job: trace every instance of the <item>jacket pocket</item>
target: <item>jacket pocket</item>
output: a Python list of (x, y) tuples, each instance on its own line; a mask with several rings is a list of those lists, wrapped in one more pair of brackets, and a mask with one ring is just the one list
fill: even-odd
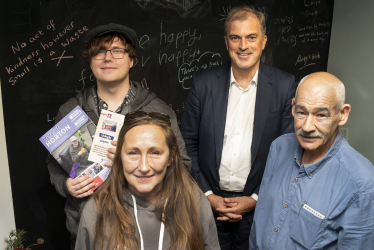
[(323, 231), (323, 229), (326, 223), (326, 218), (322, 219), (316, 216), (302, 208), (297, 213), (292, 210), (293, 221), (290, 226), (290, 237), (295, 241), (304, 247), (308, 249), (318, 249), (318, 243)]

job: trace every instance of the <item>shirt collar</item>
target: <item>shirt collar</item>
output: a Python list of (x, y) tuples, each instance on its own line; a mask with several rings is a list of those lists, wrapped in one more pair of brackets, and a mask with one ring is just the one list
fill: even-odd
[[(116, 109), (115, 113), (121, 113), (123, 108), (127, 106), (130, 102), (134, 100), (137, 91), (137, 87), (130, 81), (130, 87), (121, 105)], [(103, 100), (97, 95), (97, 86), (94, 86), (92, 89), (92, 94), (94, 101), (95, 105), (99, 115), (100, 115), (102, 109), (108, 110), (108, 107), (107, 103)]]
[[(230, 87), (233, 84), (235, 84), (239, 86), (241, 88), (239, 84), (237, 83), (233, 74), (232, 67), (230, 69)], [(259, 69), (258, 68), (253, 78), (250, 83), (252, 83), (256, 84), (254, 85), (257, 86), (258, 78), (258, 73)], [(246, 91), (249, 87), (251, 85), (249, 84), (247, 88), (246, 87)]]
[(296, 164), (301, 168), (304, 168), (305, 171), (308, 176), (314, 175), (312, 174), (317, 171), (336, 154), (337, 151), (339, 150), (344, 138), (340, 133), (339, 131), (334, 142), (327, 152), (323, 157), (323, 158), (318, 161), (314, 163), (305, 165), (301, 165), (301, 161), (304, 150), (301, 146), (300, 144), (299, 144), (294, 156)]

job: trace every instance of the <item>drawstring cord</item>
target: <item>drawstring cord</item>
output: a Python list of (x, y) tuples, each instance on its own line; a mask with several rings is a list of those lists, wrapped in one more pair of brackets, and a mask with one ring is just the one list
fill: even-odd
[[(141, 246), (141, 250), (144, 250), (144, 243), (142, 233), (139, 225), (137, 213), (137, 206), (135, 197), (132, 195), (133, 202), (134, 206), (134, 212), (137, 226), (140, 236)], [(164, 233), (164, 224), (162, 220), (161, 222), (161, 226), (159, 240), (159, 245), (158, 249), (161, 250), (162, 250), (163, 241)], [(162, 219), (164, 220), (164, 215)]]

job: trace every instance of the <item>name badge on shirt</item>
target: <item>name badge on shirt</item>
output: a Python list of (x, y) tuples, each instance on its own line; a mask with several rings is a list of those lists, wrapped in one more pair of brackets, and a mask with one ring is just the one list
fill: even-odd
[(306, 204), (303, 204), (302, 208), (303, 206), (303, 210), (304, 209), (309, 212), (313, 214), (315, 216), (321, 219), (324, 219), (325, 217), (325, 216), (315, 210)]

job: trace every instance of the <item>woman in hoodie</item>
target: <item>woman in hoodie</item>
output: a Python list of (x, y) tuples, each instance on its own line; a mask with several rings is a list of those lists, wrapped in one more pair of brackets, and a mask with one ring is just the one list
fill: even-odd
[(114, 249), (119, 250), (152, 249), (209, 250), (219, 249), (216, 227), (210, 205), (192, 178), (183, 166), (176, 138), (171, 127), (168, 115), (157, 113), (146, 113), (142, 111), (136, 111), (126, 115), (125, 122), (119, 136), (117, 148), (110, 175), (84, 207), (79, 224), (76, 249)]

